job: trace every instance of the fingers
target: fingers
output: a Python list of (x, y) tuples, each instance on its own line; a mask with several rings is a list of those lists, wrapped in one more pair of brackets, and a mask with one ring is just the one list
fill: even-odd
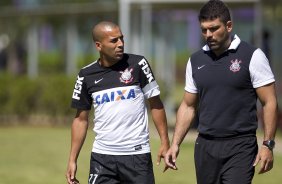
[(164, 159), (167, 152), (169, 148), (169, 144), (162, 144), (159, 150), (157, 157), (157, 165), (161, 165), (160, 164), (162, 157)]
[(157, 165), (160, 165), (161, 158), (158, 154), (157, 161)]
[(164, 159), (165, 161), (166, 167), (172, 167), (171, 163), (170, 162), (170, 156), (172, 155), (168, 154), (167, 154)]
[(68, 184), (79, 184), (79, 181), (75, 178), (76, 170), (76, 164), (74, 163), (69, 163), (66, 174), (66, 177)]
[(70, 184), (80, 184), (78, 180), (75, 178), (71, 180), (72, 183)]
[(77, 180), (73, 174), (69, 175), (68, 172), (66, 176), (68, 184), (80, 184), (79, 181), (80, 180)]
[(66, 177), (68, 184), (69, 184), (73, 183), (71, 181), (72, 175), (69, 170), (68, 172), (67, 170)]
[(254, 167), (255, 166), (260, 162), (260, 168), (258, 172), (258, 174), (262, 174), (269, 171), (273, 168), (273, 155), (272, 151), (267, 148), (263, 147), (262, 147), (259, 152), (254, 163)]
[(256, 166), (258, 163), (260, 159), (259, 154), (257, 154), (255, 161), (253, 165), (254, 166)]
[(261, 161), (260, 168), (258, 174), (261, 174), (267, 171), (264, 170), (266, 169), (266, 165), (265, 161)]
[(68, 184), (74, 184), (75, 180), (76, 180), (74, 175), (73, 174), (69, 174), (67, 173), (66, 177)]
[(173, 154), (169, 152), (165, 157), (165, 160), (166, 166), (164, 170), (164, 172), (169, 168), (174, 169), (172, 170), (177, 170), (176, 162), (176, 158), (175, 154)]
[(176, 160), (176, 154), (175, 153), (173, 154), (172, 155), (171, 159), (175, 166)]
[(174, 169), (172, 170), (177, 170), (176, 161), (176, 160), (179, 150), (178, 146), (174, 146), (174, 148), (168, 149), (160, 149), (158, 154), (157, 157), (157, 165), (159, 165), (161, 161), (162, 157), (163, 158), (165, 163), (165, 167), (163, 171), (164, 172), (169, 168)]
[(273, 162), (269, 161), (263, 161), (262, 160), (260, 169), (258, 173), (258, 174), (262, 174), (269, 171), (273, 168)]
[(160, 150), (157, 156), (157, 165), (160, 165), (161, 159), (161, 158), (165, 158), (164, 157), (162, 154), (162, 150)]
[(170, 159), (169, 163), (170, 161), (170, 168), (174, 169), (172, 170), (177, 170), (176, 161), (175, 157), (174, 159)]

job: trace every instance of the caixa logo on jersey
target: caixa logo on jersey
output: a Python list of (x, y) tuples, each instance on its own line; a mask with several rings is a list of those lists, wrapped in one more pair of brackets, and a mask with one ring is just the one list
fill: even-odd
[(94, 103), (98, 105), (110, 102), (123, 100), (127, 100), (133, 98), (137, 97), (136, 96), (134, 89), (125, 89), (123, 90), (119, 90), (111, 91), (101, 94), (100, 94), (95, 97), (94, 96), (95, 101)]
[(142, 70), (146, 76), (148, 80), (148, 83), (152, 82), (154, 79), (152, 73), (148, 64), (146, 60), (144, 58), (138, 63), (141, 67), (142, 65)]
[(72, 97), (73, 99), (80, 100), (80, 96), (79, 96), (81, 93), (82, 87), (82, 83), (84, 82), (82, 82), (84, 78), (85, 77), (81, 77), (77, 76), (77, 80), (75, 85)]

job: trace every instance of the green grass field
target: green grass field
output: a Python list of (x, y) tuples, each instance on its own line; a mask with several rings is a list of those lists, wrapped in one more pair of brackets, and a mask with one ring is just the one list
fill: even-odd
[[(47, 128), (19, 127), (8, 127), (10, 128), (0, 127), (0, 174), (0, 184), (13, 184), (17, 183), (26, 184), (61, 184), (66, 183), (64, 176), (70, 147), (70, 128)], [(177, 163), (179, 170), (175, 171), (170, 170), (165, 173), (162, 173), (163, 167), (163, 163), (159, 166), (155, 166), (154, 170), (157, 184), (192, 184), (196, 183), (195, 176), (195, 172), (193, 158), (193, 144), (189, 141), (182, 144), (181, 151)], [(82, 184), (86, 184), (89, 166), (89, 159), (93, 136), (91, 130), (89, 130), (87, 139), (81, 152), (79, 159), (78, 171), (77, 176), (81, 183)], [(255, 174), (254, 184), (276, 184), (281, 183), (282, 179), (281, 171), (282, 171), (282, 154), (275, 154), (275, 165), (272, 171), (263, 175)], [(156, 161), (156, 151), (159, 143), (157, 138), (151, 138), (152, 153), (154, 164)]]

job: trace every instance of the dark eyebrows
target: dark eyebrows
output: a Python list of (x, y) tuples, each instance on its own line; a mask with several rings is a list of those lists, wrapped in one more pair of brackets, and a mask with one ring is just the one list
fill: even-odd
[(113, 42), (117, 42), (119, 38), (120, 39), (123, 40), (123, 35), (120, 35), (122, 36), (111, 38), (110, 41)]
[(218, 29), (219, 27), (220, 29), (220, 25), (213, 25), (211, 26), (206, 28), (201, 26), (201, 28), (202, 32), (208, 30), (212, 31), (212, 32)]

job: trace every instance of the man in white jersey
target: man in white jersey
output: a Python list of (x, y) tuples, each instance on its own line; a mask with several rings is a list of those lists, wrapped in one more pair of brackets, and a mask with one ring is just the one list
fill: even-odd
[(151, 111), (152, 117), (160, 137), (161, 143), (157, 158), (157, 165), (165, 155), (169, 147), (169, 141), (167, 127), (167, 122), (164, 108), (159, 96), (160, 93), (159, 88), (148, 62), (143, 56), (124, 53), (124, 42), (122, 33), (119, 26), (111, 22), (101, 22), (93, 28), (92, 33), (96, 48), (100, 54), (100, 58), (87, 66), (81, 69), (78, 75), (72, 97), (72, 107), (78, 109), (72, 124), (71, 148), (66, 176), (67, 180), (69, 184), (79, 183), (75, 176), (77, 169), (77, 159), (81, 148), (85, 139), (88, 126), (89, 112), (93, 104), (94, 110), (94, 131), (96, 135), (91, 155), (89, 178), (89, 184), (96, 184), (100, 183), (107, 184), (122, 183), (155, 184), (150, 150), (149, 139), (148, 118), (145, 100), (148, 100)]
[[(261, 50), (243, 41), (236, 35), (232, 34), (232, 29), (233, 25), (228, 7), (221, 0), (211, 0), (204, 4), (199, 13), (199, 18), (202, 34), (207, 44), (198, 51), (192, 54), (187, 63), (185, 91), (183, 99), (177, 113), (176, 124), (171, 146), (166, 155), (165, 159), (167, 166), (173, 169), (177, 169), (176, 164), (176, 160), (179, 152), (179, 148), (193, 120), (197, 121), (199, 134), (195, 144), (195, 151), (194, 153), (197, 184), (250, 184), (254, 175), (256, 165), (260, 162), (259, 171), (260, 174), (270, 171), (273, 166), (273, 152), (277, 118), (277, 101), (275, 91), (275, 79), (265, 55)], [(256, 132), (258, 124), (257, 117), (257, 98), (262, 104), (263, 112), (264, 140), (261, 144), (259, 151), (256, 136)]]

